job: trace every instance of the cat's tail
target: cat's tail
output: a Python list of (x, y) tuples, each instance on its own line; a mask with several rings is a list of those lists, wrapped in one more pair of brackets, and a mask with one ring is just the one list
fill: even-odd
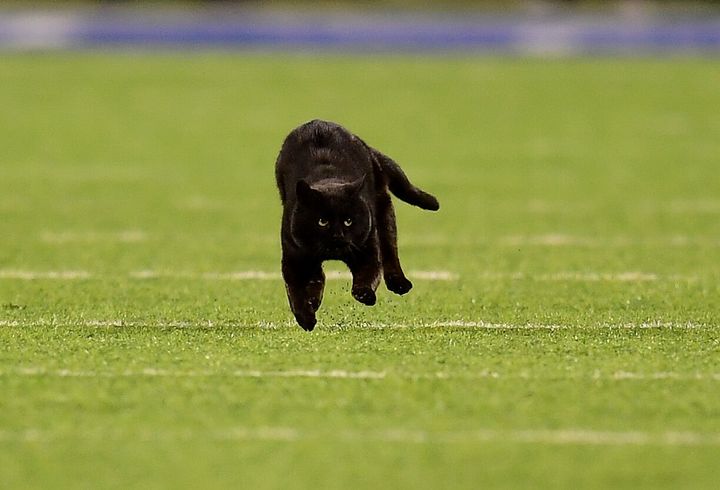
[(432, 195), (420, 189), (412, 184), (399, 165), (389, 157), (374, 149), (370, 148), (374, 158), (378, 164), (382, 173), (386, 176), (389, 189), (396, 197), (410, 204), (421, 208), (427, 210), (437, 211), (440, 206), (438, 200)]

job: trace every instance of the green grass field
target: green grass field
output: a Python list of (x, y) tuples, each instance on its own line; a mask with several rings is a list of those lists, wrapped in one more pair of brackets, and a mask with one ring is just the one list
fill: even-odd
[[(423, 58), (408, 56), (314, 58), (255, 54), (112, 54), (5, 55), (0, 60), (0, 472), (2, 488), (483, 488), (487, 487), (714, 488), (720, 476), (720, 91), (720, 63), (716, 60)], [(440, 197), (442, 211), (431, 214), (397, 203), (401, 258), (416, 288), (402, 299), (380, 288), (378, 305), (369, 309), (353, 301), (345, 275), (329, 282), (317, 329), (309, 335), (293, 324), (279, 276), (279, 205), (272, 168), (283, 137), (295, 126), (313, 118), (337, 120), (398, 161), (417, 184)]]

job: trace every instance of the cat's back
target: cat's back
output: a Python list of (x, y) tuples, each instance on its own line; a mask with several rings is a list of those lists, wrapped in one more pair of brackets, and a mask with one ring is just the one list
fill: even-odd
[(347, 130), (339, 124), (328, 121), (320, 120), (316, 119), (301, 125), (294, 129), (288, 136), (287, 140), (295, 140), (298, 144), (310, 147), (329, 147), (349, 144), (353, 139), (353, 135)]
[(311, 164), (313, 159), (317, 160), (320, 154), (327, 154), (323, 156), (339, 156), (357, 144), (356, 138), (348, 130), (336, 123), (320, 120), (312, 120), (292, 130), (283, 143), (277, 165), (284, 166), (288, 165), (299, 166), (306, 164)]
[(276, 163), (276, 178), (282, 199), (285, 200), (286, 196), (293, 193), (295, 184), (302, 179), (310, 182), (327, 178), (337, 178), (352, 181), (373, 169), (365, 145), (349, 131), (340, 125), (332, 122), (320, 120), (312, 120), (292, 130), (284, 141)]

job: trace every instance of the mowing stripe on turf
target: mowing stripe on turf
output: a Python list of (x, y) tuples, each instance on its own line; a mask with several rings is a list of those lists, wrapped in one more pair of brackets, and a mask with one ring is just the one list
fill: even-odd
[(388, 380), (392, 379), (411, 380), (478, 380), (487, 379), (568, 380), (662, 381), (666, 380), (693, 381), (720, 381), (720, 372), (709, 372), (679, 373), (670, 371), (646, 372), (617, 371), (606, 373), (597, 370), (591, 374), (579, 374), (560, 377), (554, 374), (547, 376), (537, 376), (527, 371), (507, 373), (487, 369), (478, 371), (461, 372), (397, 373), (382, 371), (351, 371), (343, 369), (320, 370), (314, 369), (205, 371), (201, 370), (177, 370), (152, 367), (133, 370), (111, 371), (102, 371), (63, 369), (49, 369), (41, 367), (21, 367), (0, 371), (0, 376), (9, 377), (106, 378), (210, 378), (214, 377), (239, 378), (307, 378), (363, 380)]
[(23, 442), (31, 443), (70, 440), (135, 440), (148, 442), (159, 441), (214, 440), (239, 441), (266, 441), (293, 442), (300, 441), (371, 442), (410, 444), (485, 444), (490, 443), (607, 446), (720, 446), (720, 433), (709, 433), (679, 430), (658, 432), (638, 431), (612, 431), (576, 428), (560, 429), (526, 429), (518, 430), (472, 429), (461, 431), (433, 431), (392, 428), (373, 430), (350, 430), (328, 431), (302, 429), (289, 427), (229, 427), (221, 429), (199, 430), (195, 429), (163, 430), (115, 430), (110, 428), (85, 429), (74, 431), (66, 430), (24, 429), (20, 430), (0, 429), (0, 441)]

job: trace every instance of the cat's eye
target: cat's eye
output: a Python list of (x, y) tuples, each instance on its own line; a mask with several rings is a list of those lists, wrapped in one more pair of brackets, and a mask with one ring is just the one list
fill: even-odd
[(320, 218), (318, 221), (318, 225), (321, 227), (325, 227), (328, 225), (328, 221), (326, 219)]
[(346, 218), (343, 222), (344, 226), (348, 227), (352, 225), (352, 219), (350, 218)]

